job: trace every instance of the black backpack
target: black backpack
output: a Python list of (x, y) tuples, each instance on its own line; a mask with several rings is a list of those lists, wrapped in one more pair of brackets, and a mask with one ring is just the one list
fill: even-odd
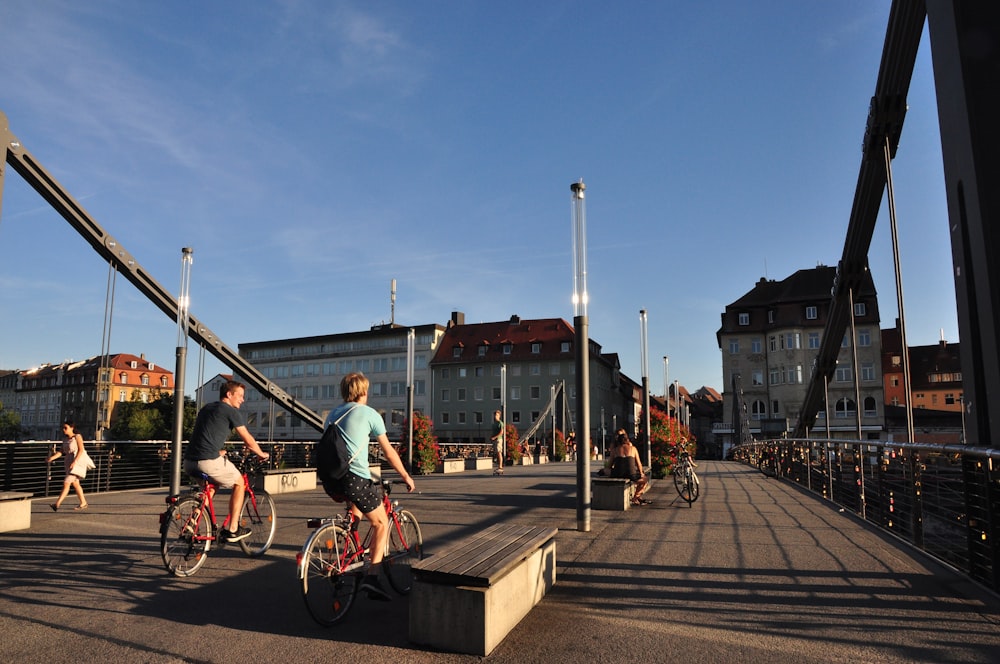
[(346, 475), (353, 459), (348, 450), (347, 443), (339, 424), (354, 408), (354, 406), (343, 414), (325, 430), (317, 446), (317, 476), (322, 481), (339, 481)]

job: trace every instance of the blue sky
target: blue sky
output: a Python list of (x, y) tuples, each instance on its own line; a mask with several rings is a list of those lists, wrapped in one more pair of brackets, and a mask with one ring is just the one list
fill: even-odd
[[(669, 356), (670, 381), (723, 390), (721, 356), (715, 336), (723, 310), (765, 276), (774, 279), (840, 259), (857, 179), (868, 104), (876, 83), (890, 0), (638, 2), (210, 2), (6, 0), (0, 6), (4, 53), (0, 76), (0, 107), (20, 141), (157, 281), (177, 293), (182, 246), (194, 247), (191, 312), (233, 348), (244, 342), (362, 330), (390, 318), (390, 281), (397, 279), (396, 323), (445, 323), (456, 309), (470, 322), (573, 316), (570, 183), (583, 178), (586, 186), (590, 337), (620, 357), (625, 374), (641, 381), (639, 310), (647, 309), (651, 389), (662, 392), (663, 356)], [(11, 169), (7, 169), (0, 212), (0, 368), (22, 368), (100, 354), (108, 265)], [(909, 109), (894, 169), (908, 340), (915, 345), (958, 339), (938, 127), (928, 41), (925, 34), (909, 95)], [(173, 367), (177, 325), (121, 278), (116, 292), (111, 347)], [(870, 254), (884, 328), (892, 325), (897, 312), (888, 219), (884, 204)], [(195, 382), (197, 350), (191, 346), (188, 381)], [(225, 368), (209, 355), (205, 379)]]

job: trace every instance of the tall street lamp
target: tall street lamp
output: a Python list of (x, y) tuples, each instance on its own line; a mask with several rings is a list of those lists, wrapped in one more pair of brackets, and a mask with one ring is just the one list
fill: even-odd
[(642, 376), (642, 386), (643, 412), (641, 432), (646, 449), (646, 468), (651, 468), (650, 409), (648, 351), (648, 326), (646, 309), (641, 309), (640, 314), (640, 357)]
[(577, 448), (585, 453), (577, 453), (577, 515), (578, 531), (589, 532), (591, 517), (590, 473), (589, 466), (591, 445), (590, 436), (589, 386), (589, 339), (587, 307), (588, 303), (586, 253), (585, 186), (582, 179), (570, 185), (571, 193), (573, 232), (573, 260), (574, 268), (573, 293), (576, 354), (576, 375), (578, 426)]
[(190, 302), (190, 274), (193, 261), (193, 248), (185, 247), (182, 251), (182, 265), (180, 290), (177, 302), (177, 337), (174, 400), (174, 424), (172, 434), (170, 495), (180, 494), (181, 462), (181, 443), (183, 432), (184, 404), (184, 390)]

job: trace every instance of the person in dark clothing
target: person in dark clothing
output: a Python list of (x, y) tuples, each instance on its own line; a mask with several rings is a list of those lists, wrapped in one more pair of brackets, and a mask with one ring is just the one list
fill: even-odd
[(226, 456), (225, 446), (231, 432), (235, 430), (247, 448), (263, 460), (269, 459), (269, 453), (263, 451), (247, 429), (243, 416), (239, 409), (245, 398), (245, 385), (235, 381), (227, 381), (220, 389), (220, 400), (206, 405), (199, 411), (191, 438), (185, 452), (185, 471), (196, 478), (206, 474), (218, 487), (232, 487), (229, 509), (229, 530), (222, 529), (221, 535), (225, 541), (234, 542), (244, 539), (252, 533), (250, 529), (238, 525), (245, 494), (244, 482), (241, 473)]
[(637, 448), (631, 443), (624, 429), (619, 429), (616, 440), (616, 446), (613, 448), (609, 475), (613, 478), (624, 478), (629, 479), (636, 483), (636, 493), (632, 500), (633, 505), (650, 504), (642, 497), (648, 488), (648, 480), (645, 475)]

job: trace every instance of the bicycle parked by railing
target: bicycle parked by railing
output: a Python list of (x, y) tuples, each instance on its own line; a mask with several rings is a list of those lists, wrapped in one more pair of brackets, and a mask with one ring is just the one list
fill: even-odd
[(699, 498), (700, 490), (700, 482), (694, 469), (696, 466), (690, 455), (686, 450), (682, 450), (679, 454), (678, 461), (673, 470), (673, 475), (675, 487), (680, 497), (686, 501), (690, 505)]
[[(193, 575), (205, 562), (213, 543), (223, 546), (226, 542), (221, 533), (222, 528), (232, 529), (228, 514), (220, 527), (216, 519), (213, 498), (218, 486), (202, 474), (199, 486), (193, 486), (188, 494), (168, 496), (166, 500), (169, 506), (160, 516), (161, 554), (166, 569), (174, 575), (184, 577)], [(230, 458), (242, 474), (245, 491), (245, 497), (238, 526), (248, 528), (253, 532), (237, 542), (246, 556), (257, 557), (263, 555), (271, 545), (276, 531), (276, 513), (273, 499), (266, 491), (254, 492), (252, 479), (260, 473), (261, 461), (253, 454), (242, 456), (231, 453)]]
[[(297, 571), (301, 584), (304, 601), (311, 616), (321, 625), (330, 626), (341, 620), (351, 607), (369, 563), (373, 529), (369, 529), (363, 538), (358, 532), (359, 520), (355, 517), (348, 502), (345, 515), (307, 520), (308, 528), (314, 528), (297, 557)], [(383, 504), (388, 517), (389, 527), (388, 549), (382, 567), (392, 588), (401, 595), (407, 594), (412, 587), (411, 562), (422, 558), (422, 534), (416, 518), (407, 510), (398, 509), (398, 501), (390, 501), (391, 484), (383, 479)]]

